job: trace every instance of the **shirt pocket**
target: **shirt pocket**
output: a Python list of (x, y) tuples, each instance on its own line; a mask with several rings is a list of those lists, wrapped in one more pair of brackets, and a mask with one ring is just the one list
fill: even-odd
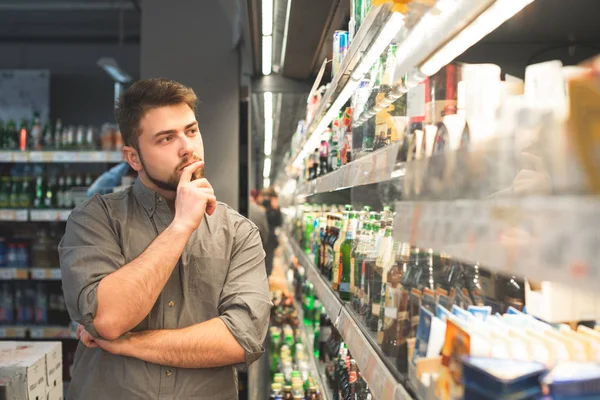
[(190, 263), (190, 268), (187, 269), (189, 276), (187, 280), (189, 284), (189, 291), (193, 302), (200, 302), (214, 307), (214, 316), (217, 316), (217, 309), (221, 292), (223, 288), (229, 266), (229, 260), (211, 257), (194, 256)]

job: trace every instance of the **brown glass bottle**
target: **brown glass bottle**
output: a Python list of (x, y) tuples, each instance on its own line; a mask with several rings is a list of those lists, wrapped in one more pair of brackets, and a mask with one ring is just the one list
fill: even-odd
[(408, 299), (407, 295), (403, 296), (402, 284), (401, 283), (410, 255), (410, 248), (407, 244), (403, 244), (397, 247), (394, 263), (387, 273), (386, 293), (383, 301), (385, 307), (383, 323), (383, 334), (381, 346), (385, 355), (392, 357), (397, 357), (399, 344), (398, 339), (398, 335), (399, 323), (398, 319), (400, 310), (406, 310)]

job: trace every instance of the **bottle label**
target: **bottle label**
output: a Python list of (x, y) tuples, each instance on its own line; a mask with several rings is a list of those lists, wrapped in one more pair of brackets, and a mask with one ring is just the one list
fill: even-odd
[(341, 282), (339, 285), (339, 292), (341, 292), (350, 293), (350, 284), (346, 282)]
[(372, 314), (372, 315), (377, 316), (380, 314), (380, 304), (378, 303), (373, 303), (371, 308)]
[(354, 218), (351, 218), (348, 223), (346, 235), (346, 240), (354, 240), (356, 237), (356, 232), (358, 224), (358, 219)]
[(326, 342), (329, 338), (331, 335), (332, 330), (330, 326), (323, 326), (325, 327), (321, 327), (319, 342)]

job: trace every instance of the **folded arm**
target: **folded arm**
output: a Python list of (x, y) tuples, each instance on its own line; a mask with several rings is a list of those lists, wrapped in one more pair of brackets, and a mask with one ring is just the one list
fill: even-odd
[(93, 336), (113, 340), (135, 327), (148, 315), (172, 272), (182, 252), (191, 233), (186, 229), (180, 229), (175, 225), (170, 226), (150, 244), (140, 256), (126, 264), (116, 233), (110, 224), (107, 212), (99, 200), (93, 199), (84, 209), (73, 212), (68, 221), (66, 232), (59, 246), (64, 293), (66, 302), (71, 318), (84, 326)]
[[(235, 364), (238, 368), (243, 369), (261, 356), (264, 351), (262, 345), (266, 336), (271, 306), (264, 262), (264, 253), (257, 229), (245, 221), (246, 226), (241, 228), (237, 236), (229, 269), (218, 309), (220, 316), (205, 322), (181, 329), (148, 331), (144, 332), (130, 333), (115, 341), (95, 340), (99, 347), (109, 352), (139, 359), (156, 364), (183, 368), (208, 368)], [(91, 337), (83, 338), (85, 344), (90, 342)]]

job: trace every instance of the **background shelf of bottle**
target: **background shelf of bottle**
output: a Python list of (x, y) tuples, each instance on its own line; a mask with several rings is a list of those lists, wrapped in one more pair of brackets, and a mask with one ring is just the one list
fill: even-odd
[(40, 280), (61, 281), (61, 272), (60, 268), (12, 268), (7, 267), (3, 268), (0, 268), (0, 281), (5, 280)]
[(360, 371), (364, 371), (363, 375), (375, 399), (412, 399), (410, 395), (390, 370), (374, 346), (374, 340), (369, 338), (352, 315), (350, 311), (346, 309), (342, 301), (320, 274), (310, 257), (304, 253), (295, 241), (290, 239), (288, 234), (286, 240), (302, 266), (304, 266), (307, 279), (314, 285), (315, 291), (335, 327), (338, 329), (355, 359)]
[(516, 199), (472, 200), (429, 202), (397, 202), (396, 207), (394, 238), (422, 248), (432, 248), (450, 254), (461, 261), (480, 264), (508, 275), (525, 276), (531, 279), (555, 281), (595, 291), (600, 273), (600, 232), (597, 227), (600, 220), (600, 200), (594, 197), (562, 196), (553, 197), (546, 196)]
[[(312, 119), (308, 122), (307, 127), (304, 133), (304, 139), (290, 159), (290, 163), (295, 160), (308, 142), (323, 118), (338, 98), (367, 51), (374, 43), (378, 35), (391, 15), (392, 11), (388, 4), (380, 6), (373, 6), (354, 37), (339, 67), (337, 74), (332, 81), (328, 89), (321, 99)], [(312, 149), (306, 149), (308, 155), (314, 148)]]
[(17, 222), (34, 221), (38, 222), (49, 221), (67, 221), (68, 218), (72, 210), (64, 209), (33, 210), (26, 209), (0, 209), (0, 221), (13, 221)]
[[(304, 325), (304, 315), (302, 306), (298, 305), (296, 309), (298, 313), (299, 326), (299, 330), (302, 336), (301, 339), (306, 346), (308, 355), (311, 361), (310, 362), (311, 375), (316, 381), (315, 383), (320, 386), (322, 400), (328, 400), (333, 399), (333, 396), (326, 382), (327, 382), (325, 374), (325, 366), (320, 363), (314, 356), (312, 349), (314, 349), (314, 328)], [(290, 246), (286, 246), (282, 246), (283, 252), (283, 256), (286, 266), (290, 265), (292, 256), (294, 253)], [(294, 293), (294, 288), (292, 283), (289, 279), (288, 271), (286, 268), (286, 278), (288, 281), (288, 289), (290, 293)], [(288, 243), (288, 239), (285, 235), (282, 239), (282, 244)]]
[(43, 339), (75, 339), (75, 332), (69, 327), (48, 326), (44, 327), (10, 326), (0, 326), (0, 339), (32, 339), (36, 340)]
[(298, 186), (296, 190), (296, 196), (307, 196), (321, 193), (325, 193), (363, 185), (377, 183), (391, 179), (402, 143), (396, 142), (391, 145), (378, 150), (341, 167), (337, 170)]
[(103, 162), (116, 163), (123, 161), (122, 151), (0, 151), (0, 162), (9, 163), (99, 163)]

